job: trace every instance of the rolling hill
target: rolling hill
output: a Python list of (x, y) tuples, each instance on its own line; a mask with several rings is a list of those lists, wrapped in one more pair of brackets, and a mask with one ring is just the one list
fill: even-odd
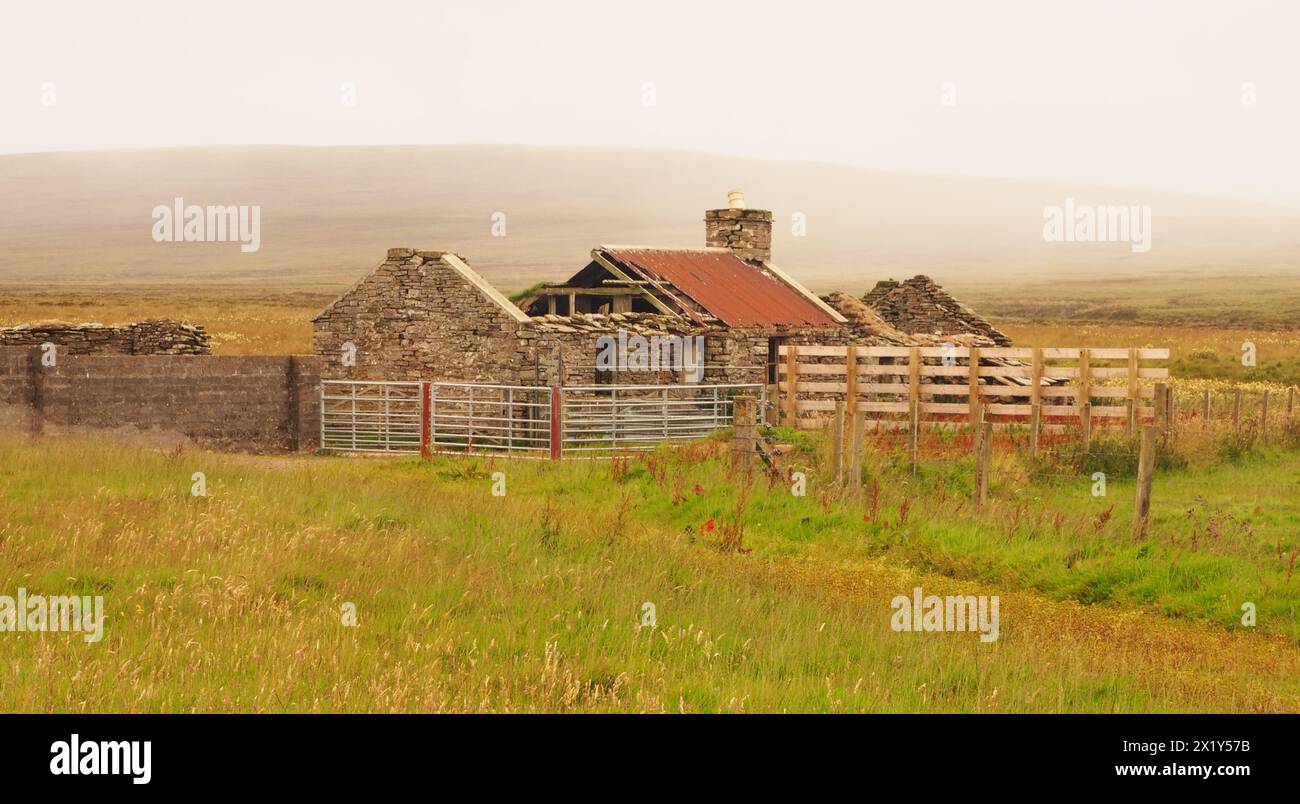
[[(1300, 273), (1300, 210), (1144, 191), (986, 178), (892, 174), (821, 163), (768, 162), (684, 152), (482, 145), (386, 147), (222, 147), (24, 154), (0, 156), (0, 284), (12, 286), (168, 284), (333, 291), (355, 280), (391, 246), (403, 245), (456, 250), (503, 290), (563, 278), (581, 266), (597, 242), (702, 245), (704, 209), (724, 205), (727, 189), (743, 188), (750, 205), (775, 211), (774, 261), (816, 289), (862, 290), (882, 278), (926, 273), (957, 288), (995, 281), (1056, 282), (1094, 279), (1228, 275), (1295, 276)], [(1087, 204), (1146, 204), (1152, 207), (1153, 248), (1143, 255), (1117, 243), (1046, 243), (1042, 236), (1044, 205), (1063, 203), (1067, 195)], [(261, 205), (261, 249), (245, 255), (232, 243), (154, 243), (151, 210), (178, 197), (191, 204)], [(506, 213), (506, 237), (491, 236), (495, 212)], [(790, 223), (797, 212), (806, 218), (806, 237), (793, 237)]]

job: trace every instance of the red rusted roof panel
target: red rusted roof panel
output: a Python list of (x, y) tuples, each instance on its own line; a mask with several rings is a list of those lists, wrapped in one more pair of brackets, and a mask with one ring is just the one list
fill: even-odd
[(834, 326), (836, 321), (805, 297), (758, 267), (748, 264), (730, 252), (697, 250), (610, 248), (602, 252), (616, 263), (650, 279), (670, 283), (728, 326)]

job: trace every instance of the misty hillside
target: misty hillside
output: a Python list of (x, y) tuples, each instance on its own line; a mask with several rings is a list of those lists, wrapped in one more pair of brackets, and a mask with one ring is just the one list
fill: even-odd
[[(1163, 274), (1296, 273), (1300, 268), (1300, 211), (1145, 191), (993, 179), (889, 174), (826, 164), (758, 161), (681, 152), (506, 146), (416, 146), (408, 147), (242, 147), (111, 151), (0, 156), (0, 283), (87, 282), (259, 283), (326, 290), (353, 282), (393, 245), (457, 250), (488, 278), (508, 291), (542, 280), (562, 279), (585, 264), (591, 248), (600, 242), (702, 246), (704, 209), (724, 206), (728, 189), (743, 188), (750, 206), (775, 211), (774, 261), (816, 289), (863, 290), (878, 279), (924, 273), (955, 284), (1020, 277), (1056, 280)], [(1044, 243), (1042, 208), (1071, 196), (1084, 204), (1150, 204), (1154, 244), (1148, 254), (1133, 254), (1126, 244)], [(154, 243), (150, 210), (179, 196), (188, 204), (261, 205), (261, 251), (244, 255), (236, 244)], [(492, 237), (492, 215), (505, 212), (507, 237)], [(806, 237), (791, 236), (793, 214), (806, 217)]]

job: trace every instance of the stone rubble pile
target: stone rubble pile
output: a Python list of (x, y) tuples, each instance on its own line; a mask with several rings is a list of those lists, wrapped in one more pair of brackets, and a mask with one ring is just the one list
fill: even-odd
[(882, 280), (861, 300), (876, 311), (885, 322), (906, 333), (946, 336), (969, 334), (982, 335), (998, 346), (1011, 346), (1011, 339), (991, 325), (972, 310), (956, 300), (927, 276), (919, 275), (901, 283), (894, 280)]
[(544, 332), (611, 334), (622, 330), (631, 335), (670, 335), (703, 334), (709, 330), (679, 317), (650, 313), (587, 314), (579, 313), (572, 316), (556, 315), (535, 316), (531, 320)]

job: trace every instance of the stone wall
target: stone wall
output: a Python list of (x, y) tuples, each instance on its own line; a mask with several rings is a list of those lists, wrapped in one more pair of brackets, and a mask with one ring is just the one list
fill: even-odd
[[(537, 343), (535, 332), (521, 333), (526, 324), (505, 308), (476, 282), (477, 277), (458, 268), (464, 261), (445, 252), (390, 249), (386, 260), (314, 319), (313, 350), (321, 359), (325, 379), (472, 381), (518, 384), (524, 371), (531, 374)], [(345, 364), (348, 343), (355, 349), (355, 365)]]
[(765, 210), (728, 208), (709, 210), (705, 212), (706, 246), (732, 249), (741, 259), (766, 261), (771, 259), (772, 212)]
[(164, 354), (210, 354), (209, 338), (201, 327), (170, 319), (157, 319), (130, 324), (107, 326), (100, 324), (75, 324), (54, 321), (28, 324), (0, 329), (0, 346), (39, 346), (46, 343), (53, 343), (60, 347), (60, 352), (70, 354), (87, 354), (110, 353), (133, 355)]
[(260, 452), (271, 452), (315, 449), (318, 443), (320, 362), (313, 356), (245, 356), (58, 354), (54, 366), (43, 365), (41, 348), (0, 347), (0, 432), (51, 436), (110, 432), (112, 436), (164, 446), (182, 442), (205, 448)]

